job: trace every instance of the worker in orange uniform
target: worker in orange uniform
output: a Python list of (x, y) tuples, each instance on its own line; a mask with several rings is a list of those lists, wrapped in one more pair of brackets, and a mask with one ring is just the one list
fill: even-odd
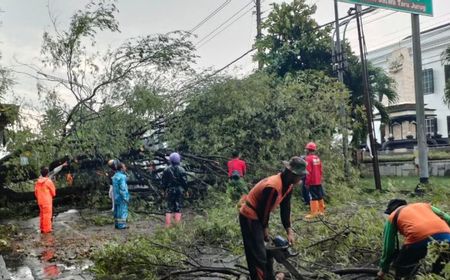
[[(255, 185), (247, 195), (242, 197), (239, 218), (241, 230), (248, 267), (251, 280), (257, 280), (274, 279), (273, 266), (273, 257), (267, 254), (264, 241), (269, 241), (269, 234), (268, 225), (270, 213), (280, 206), (280, 214), (282, 223), (286, 231), (288, 240), (291, 245), (294, 241), (294, 233), (291, 227), (290, 215), (291, 209), (291, 199), (293, 187), (299, 183), (301, 179), (306, 173), (306, 162), (299, 157), (293, 157), (289, 162), (285, 161), (283, 163), (285, 167), (282, 172), (264, 179)], [(277, 279), (284, 279), (282, 273), (278, 274)]]
[[(384, 227), (384, 238), (382, 256), (380, 262), (380, 270), (378, 273), (378, 279), (383, 279), (385, 275), (389, 270), (392, 261), (395, 271), (395, 279), (412, 279), (419, 268), (420, 262), (427, 254), (429, 242), (434, 241), (446, 243), (450, 245), (450, 215), (442, 211), (438, 208), (428, 203), (416, 203), (408, 204), (404, 199), (392, 199), (388, 204), (385, 214), (389, 215)], [(432, 272), (436, 274), (440, 274), (446, 263), (450, 262), (450, 254), (445, 250), (439, 253), (438, 257), (432, 265)], [(403, 246), (399, 249), (398, 233), (404, 236), (404, 241)]]
[(52, 232), (52, 221), (53, 207), (52, 203), (56, 193), (56, 189), (54, 184), (49, 176), (54, 175), (60, 171), (62, 167), (67, 166), (66, 162), (54, 169), (51, 173), (48, 167), (43, 167), (41, 170), (41, 175), (38, 179), (35, 185), (35, 196), (37, 200), (40, 211), (40, 227), (41, 233), (48, 233)]
[(324, 193), (322, 185), (322, 163), (319, 157), (315, 153), (317, 149), (317, 145), (313, 142), (309, 142), (305, 147), (307, 154), (305, 158), (307, 165), (306, 169), (308, 173), (306, 176), (305, 183), (310, 195), (310, 213), (305, 218), (309, 219), (314, 217), (320, 214), (323, 215), (325, 210), (325, 205), (323, 197)]

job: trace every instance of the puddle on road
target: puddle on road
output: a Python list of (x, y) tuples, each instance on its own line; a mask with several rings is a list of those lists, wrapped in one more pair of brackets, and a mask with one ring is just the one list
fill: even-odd
[(76, 244), (85, 241), (88, 237), (76, 229), (75, 226), (80, 223), (80, 216), (78, 211), (73, 209), (59, 214), (54, 221), (54, 233), (41, 235), (38, 229), (39, 218), (35, 218), (23, 221), (9, 221), (6, 223), (16, 225), (22, 235), (21, 239), (15, 241), (16, 253), (4, 256), (5, 261), (7, 268), (11, 275), (11, 280), (38, 280), (42, 279), (75, 280), (89, 280), (94, 278), (88, 270), (93, 263), (87, 259), (79, 258), (80, 250)]

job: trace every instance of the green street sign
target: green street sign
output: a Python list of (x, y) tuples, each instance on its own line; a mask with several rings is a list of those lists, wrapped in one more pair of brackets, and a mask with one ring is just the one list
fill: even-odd
[(364, 5), (393, 10), (415, 14), (420, 14), (422, 15), (433, 16), (432, 0), (338, 0), (344, 2)]

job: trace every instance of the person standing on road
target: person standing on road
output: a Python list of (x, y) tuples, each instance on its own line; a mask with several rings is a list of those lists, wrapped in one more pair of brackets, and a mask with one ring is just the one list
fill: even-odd
[(162, 176), (162, 183), (167, 199), (167, 210), (165, 220), (165, 226), (168, 227), (171, 225), (171, 221), (173, 214), (176, 223), (180, 222), (182, 217), (181, 211), (184, 192), (187, 188), (187, 176), (186, 172), (183, 167), (180, 166), (181, 160), (181, 156), (175, 152), (170, 154), (169, 158), (170, 166), (165, 169)]
[(287, 239), (291, 245), (294, 241), (294, 233), (291, 226), (290, 216), (291, 208), (291, 199), (293, 187), (299, 183), (301, 179), (306, 173), (306, 167), (307, 163), (299, 157), (292, 157), (289, 162), (283, 160), (284, 169), (281, 173), (265, 178), (255, 185), (246, 196), (241, 197), (241, 205), (239, 213), (239, 217), (240, 225), (249, 272), (251, 280), (257, 280), (274, 279), (273, 266), (273, 257), (267, 254), (264, 242), (269, 240), (269, 231), (268, 226), (270, 213), (280, 206), (280, 210), (281, 220), (287, 234)]
[(128, 210), (128, 205), (130, 197), (129, 195), (127, 183), (126, 166), (122, 163), (118, 163), (116, 172), (112, 178), (114, 203), (114, 207), (115, 229), (124, 229), (128, 228), (127, 224)]
[(40, 212), (40, 229), (41, 233), (52, 233), (53, 204), (53, 199), (56, 195), (56, 189), (54, 184), (50, 176), (55, 176), (65, 166), (67, 166), (67, 161), (50, 172), (48, 167), (43, 167), (40, 172), (40, 176), (35, 184), (35, 197), (36, 197)]

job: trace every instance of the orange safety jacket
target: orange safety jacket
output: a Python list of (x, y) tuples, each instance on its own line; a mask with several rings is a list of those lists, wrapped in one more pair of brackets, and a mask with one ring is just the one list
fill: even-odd
[[(271, 176), (262, 180), (255, 185), (251, 190), (248, 195), (243, 198), (244, 200), (240, 209), (240, 214), (250, 219), (256, 220), (261, 219), (264, 227), (266, 227), (268, 222), (269, 214), (275, 210), (292, 191), (293, 186), (291, 184), (283, 196), (282, 187), (281, 173), (278, 174)], [(290, 217), (290, 205), (286, 205), (285, 213), (286, 215), (284, 218), (283, 224), (286, 228), (290, 226), (289, 215)], [(272, 197), (263, 202), (263, 192), (268, 188), (275, 189), (275, 194), (271, 194)], [(258, 209), (262, 209), (262, 213), (257, 213)], [(261, 205), (261, 203), (266, 203), (266, 205)], [(276, 195), (276, 199), (272, 196)], [(283, 212), (282, 214), (282, 218), (283, 220)]]
[(400, 208), (390, 214), (388, 220), (392, 223), (396, 212), (400, 210), (397, 220), (397, 229), (405, 238), (404, 245), (412, 244), (423, 240), (434, 234), (441, 233), (450, 233), (450, 228), (444, 220), (443, 220), (432, 211), (430, 203), (413, 203)]
[(54, 184), (50, 178), (46, 177), (39, 177), (35, 185), (35, 196), (38, 202), (38, 205), (45, 205), (52, 204), (53, 197), (55, 197), (56, 193), (55, 185)]

